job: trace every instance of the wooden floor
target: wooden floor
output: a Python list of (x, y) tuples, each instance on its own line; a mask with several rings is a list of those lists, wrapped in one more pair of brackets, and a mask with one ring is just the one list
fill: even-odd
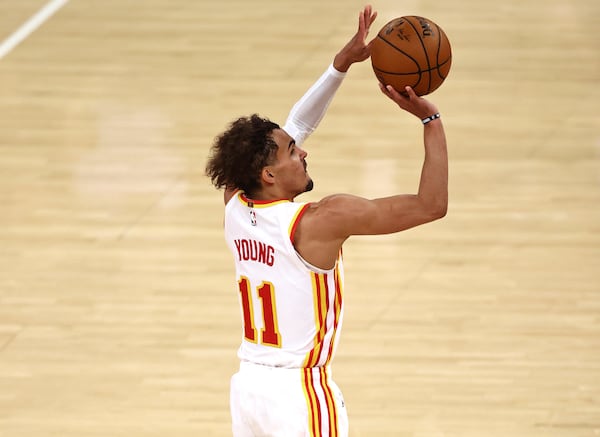
[[(0, 61), (0, 437), (230, 436), (228, 388), (241, 335), (232, 261), (222, 235), (222, 196), (202, 173), (212, 139), (235, 117), (257, 112), (282, 123), (291, 107), (353, 32), (362, 3), (357, 0), (301, 1), (72, 0)], [(447, 129), (451, 161), (450, 211), (444, 220), (393, 236), (353, 238), (345, 245), (347, 318), (333, 372), (348, 405), (352, 436), (455, 437), (584, 437), (600, 435), (600, 4), (596, 0), (404, 1), (383, 0), (372, 3), (380, 14), (374, 30), (398, 15), (423, 15), (443, 26), (453, 45), (453, 67), (447, 82), (430, 97), (439, 106)], [(381, 96), (368, 62), (353, 67), (319, 130), (306, 143), (315, 190), (300, 200), (314, 200), (338, 191), (373, 197), (416, 190), (422, 157), (421, 125)], [(6, 38), (45, 4), (41, 0), (0, 0), (0, 42)]]

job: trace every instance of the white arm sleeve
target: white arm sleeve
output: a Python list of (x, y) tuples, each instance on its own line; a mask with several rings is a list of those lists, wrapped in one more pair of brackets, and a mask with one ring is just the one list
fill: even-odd
[(328, 68), (323, 74), (311, 87), (293, 107), (282, 129), (290, 135), (296, 142), (300, 146), (304, 141), (316, 128), (324, 116), (329, 105), (347, 73), (337, 71), (331, 63)]

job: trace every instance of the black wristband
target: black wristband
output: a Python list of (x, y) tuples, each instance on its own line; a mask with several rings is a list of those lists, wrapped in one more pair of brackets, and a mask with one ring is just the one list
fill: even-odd
[(441, 117), (439, 112), (434, 114), (421, 120), (424, 125), (432, 121)]

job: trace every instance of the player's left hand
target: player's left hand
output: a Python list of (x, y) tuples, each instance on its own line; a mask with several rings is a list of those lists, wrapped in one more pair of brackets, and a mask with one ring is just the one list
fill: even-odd
[(372, 5), (366, 5), (359, 15), (358, 29), (356, 33), (344, 47), (340, 51), (336, 56), (333, 64), (336, 69), (341, 72), (346, 72), (353, 63), (357, 62), (361, 62), (370, 57), (370, 43), (366, 42), (370, 27), (377, 17), (377, 12), (372, 10)]

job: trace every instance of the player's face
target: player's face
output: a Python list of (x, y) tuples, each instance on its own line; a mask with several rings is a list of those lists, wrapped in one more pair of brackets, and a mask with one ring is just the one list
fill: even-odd
[(272, 136), (278, 146), (276, 162), (271, 166), (276, 176), (276, 182), (286, 193), (290, 193), (292, 197), (307, 191), (313, 190), (313, 182), (308, 173), (306, 160), (307, 152), (295, 144), (295, 141), (284, 131), (280, 129), (273, 130)]

